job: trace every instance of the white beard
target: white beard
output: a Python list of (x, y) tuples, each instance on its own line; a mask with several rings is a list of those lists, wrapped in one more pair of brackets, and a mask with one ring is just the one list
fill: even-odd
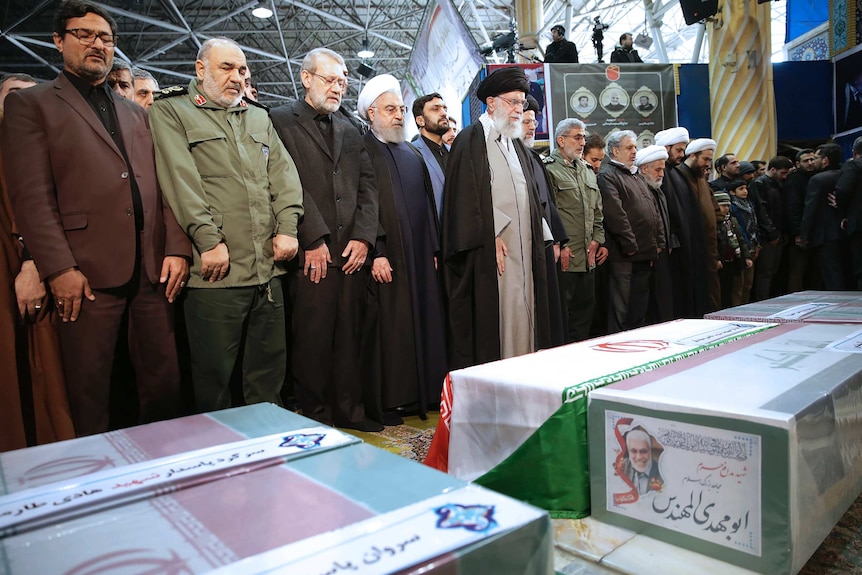
[(502, 107), (498, 107), (491, 116), (496, 130), (505, 138), (516, 139), (522, 135), (523, 129), (520, 120), (514, 121), (510, 120), (507, 111)]

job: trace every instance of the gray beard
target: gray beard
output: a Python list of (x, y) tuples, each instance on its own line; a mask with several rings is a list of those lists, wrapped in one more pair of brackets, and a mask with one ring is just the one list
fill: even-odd
[(522, 141), (525, 145), (526, 147), (531, 149), (534, 147), (535, 143), (535, 138), (533, 137), (521, 137)]
[(242, 89), (234, 100), (229, 100), (222, 96), (213, 96), (212, 94), (219, 94), (219, 88), (214, 79), (205, 72), (203, 82), (203, 91), (213, 102), (226, 109), (237, 106), (242, 99), (243, 95)]
[(372, 125), (372, 130), (378, 138), (387, 143), (397, 144), (406, 141), (406, 131), (404, 126), (390, 126), (384, 127)]
[(656, 180), (648, 177), (642, 174), (645, 180), (650, 187), (656, 190), (660, 189), (663, 182), (663, 178)]

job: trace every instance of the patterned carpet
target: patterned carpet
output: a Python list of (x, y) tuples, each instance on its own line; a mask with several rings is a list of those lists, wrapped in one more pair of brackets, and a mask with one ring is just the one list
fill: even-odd
[[(800, 572), (800, 575), (862, 575), (862, 496), (851, 507)], [(416, 416), (406, 418), (403, 425), (385, 428), (381, 433), (367, 433), (345, 430), (370, 444), (406, 458), (420, 462), (424, 460), (431, 442), (439, 417), (439, 413), (429, 413), (426, 422)]]
[(425, 459), (439, 419), (439, 413), (429, 413), (427, 420), (423, 421), (417, 416), (405, 417), (403, 425), (384, 428), (384, 431), (377, 433), (367, 433), (350, 430), (343, 430), (377, 447), (409, 459), (421, 462)]
[(862, 534), (859, 529), (862, 524), (862, 497), (859, 497), (854, 503), (800, 572), (800, 575), (862, 575)]

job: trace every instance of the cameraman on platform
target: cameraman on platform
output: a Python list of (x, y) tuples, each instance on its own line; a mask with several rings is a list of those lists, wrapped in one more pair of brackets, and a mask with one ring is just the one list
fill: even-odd
[(560, 25), (556, 25), (551, 28), (552, 41), (547, 47), (545, 51), (545, 63), (578, 63), (578, 52), (575, 44), (565, 39), (565, 28)]
[(620, 38), (620, 45), (611, 53), (611, 63), (643, 63), (636, 49), (633, 49), (633, 38), (631, 33), (624, 33)]

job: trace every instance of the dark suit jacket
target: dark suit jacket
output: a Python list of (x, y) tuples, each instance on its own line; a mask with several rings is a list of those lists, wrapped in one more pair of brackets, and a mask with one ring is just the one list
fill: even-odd
[(846, 161), (842, 167), (841, 174), (835, 186), (835, 194), (839, 206), (846, 209), (848, 221), (847, 228), (848, 234), (853, 235), (862, 228), (862, 156)]
[(840, 225), (846, 211), (842, 208), (833, 208), (828, 205), (827, 195), (834, 190), (841, 174), (839, 168), (818, 173), (811, 177), (808, 183), (801, 226), (801, 238), (809, 243), (810, 247), (817, 247), (827, 242), (841, 239), (844, 235)]
[(428, 170), (433, 188), (434, 197), (438, 216), (438, 220), (442, 219), (443, 201), (443, 192), (445, 180), (445, 176), (442, 168), (434, 153), (428, 146), (420, 133), (420, 136), (412, 143), (419, 151), (423, 159)]
[[(327, 241), (332, 260), (331, 267), (341, 267), (345, 263), (341, 255), (350, 240), (363, 240), (373, 247), (378, 235), (378, 193), (374, 172), (359, 131), (354, 126), (332, 114), (333, 148), (331, 152), (312, 117), (304, 108), (308, 105), (301, 99), (276, 108), (271, 111), (272, 122), (298, 169), (303, 189), (304, 216), (298, 228), (298, 238), (301, 251), (316, 248), (321, 240)], [(370, 265), (373, 259), (367, 258), (366, 265)]]
[[(128, 167), (121, 152), (90, 106), (62, 73), (56, 80), (8, 95), (5, 104), (5, 119), (0, 139), (9, 194), (18, 226), (43, 279), (76, 265), (86, 277), (92, 289), (103, 289), (121, 286), (132, 278), (136, 262), (136, 234)], [(158, 283), (164, 255), (191, 256), (190, 244), (163, 198), (157, 185), (153, 144), (144, 108), (112, 94), (119, 127), (140, 193), (144, 212), (144, 227), (141, 233), (141, 250), (148, 278), (153, 283)]]

